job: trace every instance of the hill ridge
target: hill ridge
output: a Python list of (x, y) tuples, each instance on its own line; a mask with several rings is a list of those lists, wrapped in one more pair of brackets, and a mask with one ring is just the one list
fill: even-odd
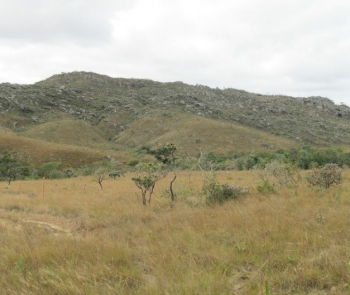
[(281, 95), (267, 95), (257, 94), (231, 88), (225, 89), (213, 88), (203, 85), (191, 85), (181, 82), (158, 82), (147, 79), (115, 78), (90, 72), (72, 72), (53, 75), (45, 80), (29, 85), (24, 85), (4, 83), (0, 85), (0, 125), (22, 134), (38, 125), (60, 119), (67, 116), (75, 120), (82, 120), (100, 129), (108, 140), (112, 140), (117, 137), (146, 115), (186, 114), (194, 118), (202, 117), (232, 124), (238, 124), (290, 140), (296, 143), (324, 146), (337, 145), (350, 145), (350, 108), (345, 105), (337, 105), (328, 98), (320, 97), (293, 97)]

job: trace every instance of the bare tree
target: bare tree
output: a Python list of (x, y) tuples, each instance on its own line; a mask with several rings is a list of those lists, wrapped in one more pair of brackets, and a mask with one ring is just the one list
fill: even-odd
[(95, 173), (95, 177), (96, 181), (100, 186), (101, 190), (103, 190), (103, 186), (102, 184), (103, 182), (107, 177), (109, 173), (107, 168), (99, 168)]

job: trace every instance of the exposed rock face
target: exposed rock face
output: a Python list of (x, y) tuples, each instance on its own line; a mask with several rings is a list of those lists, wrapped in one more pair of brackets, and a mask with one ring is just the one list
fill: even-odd
[[(0, 84), (0, 112), (2, 117), (13, 115), (29, 119), (32, 124), (38, 124), (49, 121), (57, 114), (64, 113), (100, 126), (101, 124), (115, 134), (125, 130), (126, 126), (139, 117), (157, 110), (184, 112), (221, 120), (238, 122), (244, 125), (260, 129), (270, 133), (306, 143), (324, 143), (350, 144), (350, 108), (345, 105), (336, 105), (328, 99), (320, 97), (298, 98), (282, 96), (266, 96), (235, 89), (214, 89), (201, 85), (192, 86), (181, 82), (163, 83), (140, 79), (131, 79), (111, 78), (107, 76), (84, 72), (74, 72), (72, 73), (55, 75), (48, 79), (31, 85), (21, 85), (5, 83)], [(21, 123), (16, 121), (6, 124), (10, 128), (19, 127)]]

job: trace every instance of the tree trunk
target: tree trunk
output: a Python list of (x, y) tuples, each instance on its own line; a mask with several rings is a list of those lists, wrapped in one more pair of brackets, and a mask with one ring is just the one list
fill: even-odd
[(174, 177), (172, 181), (170, 183), (170, 192), (172, 201), (175, 201), (175, 195), (173, 191), (173, 184), (177, 177), (176, 173), (174, 171)]
[(146, 195), (147, 191), (142, 191), (142, 199), (143, 205), (147, 206), (146, 205), (147, 203), (146, 202)]
[(154, 190), (155, 184), (154, 182), (150, 190), (149, 195), (149, 201), (148, 199), (150, 205), (151, 201), (151, 198)]

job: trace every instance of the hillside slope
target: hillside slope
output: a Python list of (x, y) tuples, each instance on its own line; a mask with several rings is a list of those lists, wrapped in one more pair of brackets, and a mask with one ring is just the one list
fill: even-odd
[(285, 149), (296, 146), (297, 143), (287, 139), (275, 136), (237, 124), (205, 118), (200, 116), (194, 117), (187, 114), (170, 113), (164, 114), (159, 113), (146, 115), (132, 124), (124, 131), (118, 134), (115, 139), (116, 144), (133, 148), (139, 148), (143, 146), (155, 146), (160, 145), (166, 142), (171, 142), (178, 146), (183, 152), (193, 154), (198, 154), (199, 150), (222, 152), (236, 151), (243, 152), (251, 152), (259, 150), (270, 150)]
[(117, 160), (122, 163), (129, 160), (131, 158), (124, 152), (108, 151), (104, 151), (71, 145), (59, 144), (51, 143), (43, 141), (31, 139), (23, 136), (19, 136), (9, 131), (0, 130), (0, 153), (7, 151), (16, 153), (16, 157), (23, 163), (38, 165), (48, 162), (56, 161), (62, 163), (63, 167), (78, 167), (98, 161), (105, 160), (108, 154)]
[(101, 130), (96, 127), (92, 126), (87, 122), (80, 120), (58, 120), (33, 126), (28, 130), (20, 134), (32, 138), (56, 143), (61, 144), (66, 144), (89, 147), (93, 148), (102, 149), (112, 149), (112, 145), (105, 137), (104, 139), (105, 134)]
[(181, 82), (163, 83), (142, 79), (134, 79), (112, 78), (107, 76), (84, 72), (74, 72), (56, 75), (32, 85), (0, 84), (0, 126), (21, 135), (50, 142), (95, 148), (102, 150), (138, 148), (143, 145), (157, 145), (171, 140), (184, 151), (193, 153), (200, 148), (217, 151), (242, 150), (247, 151), (285, 148), (303, 144), (319, 146), (350, 146), (350, 108), (345, 105), (337, 105), (328, 99), (320, 97), (298, 98), (279, 96), (262, 95), (234, 89), (215, 89), (200, 85), (188, 85)]

